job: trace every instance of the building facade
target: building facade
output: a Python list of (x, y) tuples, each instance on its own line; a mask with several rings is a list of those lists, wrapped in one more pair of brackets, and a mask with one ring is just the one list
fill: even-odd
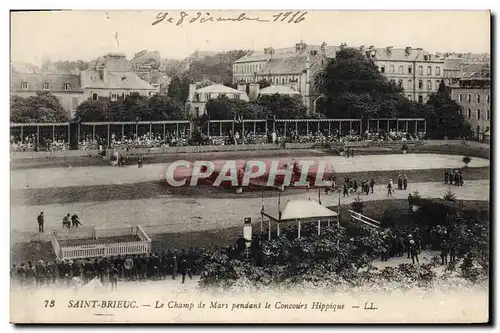
[(224, 96), (230, 99), (249, 101), (249, 98), (246, 92), (246, 85), (239, 85), (237, 90), (220, 84), (215, 84), (198, 88), (197, 84), (194, 83), (190, 85), (188, 98), (186, 104), (186, 108), (189, 113), (190, 114), (197, 117), (207, 113), (206, 108), (206, 104), (209, 100)]
[[(261, 52), (252, 52), (237, 60), (233, 66), (233, 83), (244, 82), (257, 82), (264, 79), (273, 85), (288, 86), (298, 91), (303, 97), (304, 103), (310, 111), (315, 111), (318, 99), (323, 98), (315, 88), (315, 82), (321, 79), (321, 72), (327, 65), (329, 60), (335, 58), (336, 52), (347, 45), (333, 46), (327, 46), (325, 42), (321, 45), (307, 45), (301, 42), (293, 48), (274, 49), (270, 47), (265, 49)], [(437, 92), (444, 73), (444, 57), (440, 54), (432, 54), (420, 48), (394, 48), (390, 46), (385, 48), (366, 47), (362, 46), (358, 48), (376, 64), (380, 72), (389, 79), (401, 85), (407, 97), (411, 100), (423, 103), (427, 101), (430, 94)]]
[(109, 98), (115, 101), (119, 96), (123, 97), (133, 93), (137, 93), (143, 96), (148, 96), (155, 93), (157, 90), (148, 83), (141, 79), (131, 70), (128, 62), (123, 54), (110, 54), (101, 57), (92, 65), (91, 69), (81, 71), (79, 74), (30, 73), (26, 74), (18, 73), (13, 73), (11, 83), (11, 94), (23, 97), (35, 96), (37, 92), (45, 91), (49, 92), (57, 97), (68, 114), (69, 118), (73, 118), (77, 107), (80, 103), (86, 100), (97, 100), (100, 98)]
[(420, 48), (404, 47), (406, 48), (394, 48), (390, 46), (383, 48), (377, 48), (370, 46), (366, 52), (367, 56), (371, 58), (377, 66), (380, 72), (390, 80), (401, 85), (407, 98), (420, 103), (425, 103), (428, 99), (430, 94), (437, 92), (444, 75), (444, 57), (440, 54), (432, 54)]
[(491, 94), (490, 83), (490, 79), (486, 77), (471, 77), (459, 79), (459, 82), (449, 87), (450, 93), (450, 97), (458, 103), (461, 107), (461, 111), (467, 122), (469, 122), (474, 135), (480, 137), (484, 134), (490, 132), (491, 103), (490, 92)]

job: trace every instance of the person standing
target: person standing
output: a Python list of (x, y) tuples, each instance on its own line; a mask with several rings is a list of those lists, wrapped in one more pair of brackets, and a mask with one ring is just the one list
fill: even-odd
[(182, 284), (186, 283), (185, 282), (186, 274), (188, 275), (191, 280), (192, 278), (192, 276), (188, 260), (187, 255), (183, 249), (179, 257), (179, 267), (182, 278)]
[(413, 196), (412, 198), (411, 192), (408, 196), (408, 210), (411, 211), (412, 211), (412, 202)]
[(372, 178), (370, 182), (371, 193), (373, 194), (374, 192), (375, 180)]
[(463, 172), (459, 172), (459, 185), (462, 186), (464, 185), (464, 177), (462, 173)]
[(349, 190), (347, 182), (345, 182), (343, 186), (343, 195), (344, 197), (349, 195)]
[(350, 152), (349, 148), (347, 148), (345, 149), (346, 153), (346, 157), (349, 158), (350, 156)]
[(417, 247), (416, 243), (412, 238), (409, 243), (410, 245), (410, 252), (411, 256), (412, 262), (414, 265), (416, 260), (417, 264), (419, 263), (419, 261)]
[(393, 191), (392, 187), (393, 185), (392, 178), (388, 183), (387, 187), (388, 189), (388, 195), (391, 196), (392, 196)]
[(406, 176), (407, 175), (403, 175), (403, 189), (406, 190), (407, 190), (408, 184), (408, 180)]
[(43, 233), (44, 231), (44, 213), (43, 211), (38, 215), (37, 220), (38, 224), (38, 228), (39, 232)]
[(445, 170), (444, 176), (445, 184), (448, 184), (450, 174), (449, 176), (449, 174), (448, 170)]
[(402, 176), (400, 175), (398, 175), (398, 190), (402, 190), (403, 183)]
[(82, 224), (80, 223), (79, 218), (77, 214), (78, 213), (74, 213), (71, 217), (71, 221), (72, 225), (74, 228), (78, 228), (79, 224), (81, 226)]
[(119, 275), (119, 271), (115, 265), (113, 265), (111, 266), (110, 275), (111, 287), (111, 291), (116, 291), (117, 289), (117, 284)]
[(444, 265), (448, 263), (449, 246), (446, 240), (443, 240), (440, 245), (441, 249), (441, 254), (440, 254), (442, 261), (442, 265)]
[(69, 230), (71, 226), (70, 225), (70, 215), (69, 213), (65, 216), (64, 216), (62, 224), (63, 224), (63, 228), (67, 227)]
[(142, 168), (143, 164), (143, 158), (140, 154), (138, 157), (138, 168)]

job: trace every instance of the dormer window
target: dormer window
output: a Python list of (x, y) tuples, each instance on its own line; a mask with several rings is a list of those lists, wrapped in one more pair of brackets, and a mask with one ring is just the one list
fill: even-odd
[(43, 86), (43, 90), (50, 90), (50, 83), (48, 82), (44, 82)]
[(70, 83), (66, 82), (63, 84), (63, 90), (67, 91), (71, 89), (71, 87)]
[(29, 89), (28, 88), (28, 82), (22, 82), (21, 84), (21, 88), (25, 90)]

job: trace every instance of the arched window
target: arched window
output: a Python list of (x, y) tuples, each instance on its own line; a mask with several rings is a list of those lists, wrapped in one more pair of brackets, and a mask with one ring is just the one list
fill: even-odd
[(463, 101), (463, 95), (460, 93), (458, 97), (460, 98), (458, 98), (460, 103), (461, 102)]
[(71, 89), (71, 87), (70, 83), (66, 82), (63, 84), (63, 90), (67, 91)]
[(48, 82), (44, 82), (43, 86), (43, 90), (50, 90), (50, 83)]

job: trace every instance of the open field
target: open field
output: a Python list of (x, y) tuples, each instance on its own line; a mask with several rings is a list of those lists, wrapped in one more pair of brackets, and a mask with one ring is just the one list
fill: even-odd
[[(78, 186), (101, 185), (131, 184), (150, 181), (161, 181), (165, 179), (168, 163), (164, 164), (147, 164), (140, 169), (135, 166), (127, 166), (122, 168), (109, 166), (101, 167), (54, 168), (19, 170), (11, 170), (11, 189), (45, 188)], [(439, 169), (455, 169), (463, 167), (462, 157), (457, 155), (413, 154), (399, 155), (364, 155), (348, 158), (341, 156), (322, 156), (336, 173), (347, 173), (373, 171), (410, 170)], [(489, 159), (473, 158), (469, 164), (469, 168), (489, 167)], [(224, 160), (212, 160), (216, 167), (223, 164)], [(307, 156), (294, 155), (295, 159), (307, 158)], [(237, 166), (245, 164), (243, 159), (237, 162)], [(267, 160), (272, 158), (262, 158)]]

